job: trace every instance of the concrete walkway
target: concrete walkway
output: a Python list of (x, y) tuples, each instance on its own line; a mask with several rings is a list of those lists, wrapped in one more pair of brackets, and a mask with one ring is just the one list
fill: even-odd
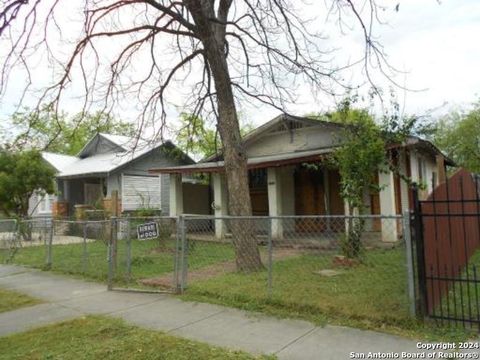
[(88, 314), (101, 314), (121, 318), (132, 324), (146, 328), (164, 331), (174, 335), (234, 349), (239, 349), (255, 354), (276, 354), (279, 359), (315, 359), (331, 360), (350, 359), (350, 352), (364, 353), (373, 352), (418, 352), (415, 341), (375, 332), (335, 326), (318, 327), (305, 321), (277, 319), (225, 307), (201, 303), (184, 302), (168, 295), (119, 292), (108, 292), (104, 285), (77, 280), (45, 272), (27, 269), (21, 267), (0, 265), (0, 287), (19, 291), (44, 300), (44, 304), (34, 306), (0, 314), (0, 336), (55, 322), (73, 318)]

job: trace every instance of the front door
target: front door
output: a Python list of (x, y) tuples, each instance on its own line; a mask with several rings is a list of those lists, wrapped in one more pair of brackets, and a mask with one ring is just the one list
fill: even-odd
[[(295, 172), (295, 213), (298, 215), (326, 215), (324, 180), (322, 169), (317, 169), (302, 167), (298, 167)], [(324, 219), (312, 218), (310, 219), (302, 219), (296, 222), (296, 230), (303, 232), (317, 232), (325, 229), (325, 223)]]
[(267, 174), (266, 169), (254, 169), (249, 171), (249, 188), (251, 201), (252, 211), (252, 216), (268, 216), (269, 214), (268, 194), (267, 183)]
[(99, 183), (85, 183), (84, 185), (85, 197), (85, 204), (88, 205), (94, 205), (103, 197), (102, 190), (102, 185)]

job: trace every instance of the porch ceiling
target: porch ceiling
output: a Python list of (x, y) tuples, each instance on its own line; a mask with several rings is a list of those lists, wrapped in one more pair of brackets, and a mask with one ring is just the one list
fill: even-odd
[[(269, 167), (276, 167), (284, 165), (295, 164), (310, 161), (317, 161), (321, 160), (323, 155), (327, 154), (332, 152), (334, 148), (330, 147), (326, 148), (312, 150), (281, 154), (268, 155), (250, 158), (247, 161), (247, 165), (248, 169), (264, 168)], [(213, 162), (207, 162), (190, 165), (174, 167), (156, 168), (149, 169), (149, 172), (153, 174), (177, 174), (200, 173), (209, 173), (222, 172), (224, 169), (224, 161), (217, 161)]]

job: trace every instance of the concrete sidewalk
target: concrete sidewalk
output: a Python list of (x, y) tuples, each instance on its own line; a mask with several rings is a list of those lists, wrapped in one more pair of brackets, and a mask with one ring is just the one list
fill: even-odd
[(215, 345), (242, 350), (255, 354), (275, 354), (281, 359), (350, 359), (350, 352), (417, 352), (415, 341), (375, 332), (335, 326), (318, 327), (305, 321), (277, 319), (220, 306), (201, 303), (184, 302), (168, 295), (119, 292), (108, 292), (104, 285), (77, 280), (58, 275), (12, 266), (0, 265), (0, 287), (19, 291), (44, 300), (44, 304), (0, 314), (0, 336), (53, 322), (64, 320), (87, 314), (102, 314), (121, 318), (132, 324)]

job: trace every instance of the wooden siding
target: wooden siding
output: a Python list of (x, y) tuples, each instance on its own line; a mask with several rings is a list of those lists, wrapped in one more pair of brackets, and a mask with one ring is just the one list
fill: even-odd
[[(299, 166), (294, 173), (295, 199), (295, 211), (296, 215), (326, 215), (324, 180), (322, 171)], [(325, 223), (312, 218), (310, 219), (300, 219), (296, 221), (296, 230), (300, 232), (315, 232), (325, 230)]]

